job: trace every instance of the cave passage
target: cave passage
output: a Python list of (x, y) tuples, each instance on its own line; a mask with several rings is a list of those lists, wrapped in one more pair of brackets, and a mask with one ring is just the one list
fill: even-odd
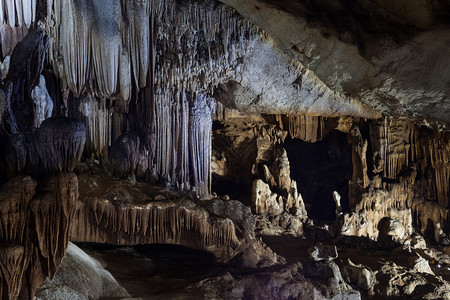
[(332, 195), (333, 191), (337, 191), (341, 197), (341, 204), (343, 211), (349, 211), (348, 194), (348, 183), (352, 176), (352, 157), (351, 146), (347, 140), (347, 135), (338, 131), (332, 131), (322, 140), (315, 143), (310, 143), (297, 139), (287, 138), (284, 145), (290, 162), (291, 178), (296, 181), (310, 217), (325, 220), (331, 220), (335, 219), (335, 203)]
[[(147, 299), (157, 297), (162, 294), (169, 298), (184, 298), (183, 288), (194, 282), (202, 280), (220, 272), (223, 266), (217, 262), (214, 256), (208, 252), (195, 250), (190, 248), (176, 245), (164, 244), (139, 245), (135, 246), (117, 246), (108, 244), (86, 243), (77, 243), (82, 249), (101, 261), (106, 265), (106, 269), (129, 291), (132, 291), (132, 296)], [(195, 290), (186, 295), (188, 299), (197, 299), (201, 298), (201, 294), (196, 294)]]

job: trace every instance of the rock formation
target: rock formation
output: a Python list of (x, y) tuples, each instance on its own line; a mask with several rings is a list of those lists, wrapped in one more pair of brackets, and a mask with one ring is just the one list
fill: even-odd
[(80, 195), (72, 226), (71, 240), (75, 242), (90, 242), (120, 245), (157, 244), (169, 244), (180, 245), (213, 253), (219, 261), (228, 261), (242, 251), (246, 251), (249, 246), (256, 242), (254, 234), (255, 220), (249, 209), (237, 201), (213, 199), (197, 204), (179, 194), (140, 183), (133, 183), (110, 178), (102, 178), (82, 175), (80, 179)]
[(47, 280), (37, 291), (35, 299), (53, 299), (55, 300), (64, 298), (69, 299), (97, 299), (103, 297), (120, 297), (124, 298), (130, 296), (123, 287), (119, 285), (109, 272), (102, 267), (101, 263), (94, 258), (90, 256), (74, 244), (69, 242), (66, 254), (61, 263), (61, 265), (52, 280)]
[(32, 297), (37, 287), (44, 282), (45, 277), (52, 277), (64, 256), (69, 239), (69, 229), (75, 207), (75, 202), (78, 195), (78, 186), (77, 177), (72, 173), (62, 173), (38, 182), (29, 177), (16, 177), (1, 187), (2, 219), (1, 231), (2, 249), (2, 281), (1, 286), (2, 298), (17, 299), (23, 299)]
[(215, 298), (359, 298), (384, 297), (448, 298), (450, 256), (450, 139), (449, 130), (450, 95), (448, 1), (417, 0), (392, 2), (377, 0), (339, 1), (203, 0), (13, 0), (0, 0), (0, 298), (5, 299), (32, 299), (38, 286), (56, 273), (70, 241), (132, 247), (160, 243), (208, 252), (222, 269), (196, 281), (189, 281), (178, 290)]

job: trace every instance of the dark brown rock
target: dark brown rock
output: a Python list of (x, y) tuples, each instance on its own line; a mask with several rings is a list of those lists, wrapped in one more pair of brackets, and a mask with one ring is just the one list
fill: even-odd
[(83, 152), (86, 139), (85, 128), (84, 124), (82, 122), (67, 118), (61, 117), (56, 117), (54, 118), (50, 118), (43, 121), (40, 128), (33, 133), (34, 142), (43, 168), (40, 172), (71, 172), (79, 161)]
[(37, 287), (44, 282), (46, 277), (52, 277), (59, 265), (67, 247), (71, 221), (75, 207), (75, 203), (78, 196), (78, 184), (77, 177), (72, 173), (62, 173), (46, 178), (38, 183), (29, 177), (17, 177), (0, 187), (0, 266), (0, 285), (1, 299), (32, 299)]

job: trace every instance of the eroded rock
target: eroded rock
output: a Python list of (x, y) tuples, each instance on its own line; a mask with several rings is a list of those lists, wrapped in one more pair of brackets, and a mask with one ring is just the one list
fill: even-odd
[(82, 122), (62, 117), (56, 117), (47, 119), (43, 121), (40, 128), (30, 133), (21, 133), (11, 136), (8, 142), (7, 151), (8, 176), (12, 177), (18, 174), (31, 174), (37, 177), (57, 172), (72, 172), (82, 156), (86, 139), (85, 127)]
[(20, 299), (33, 298), (36, 288), (48, 277), (52, 277), (56, 271), (66, 250), (69, 237), (69, 231), (76, 200), (78, 196), (78, 184), (77, 177), (71, 172), (51, 176), (38, 182), (28, 177), (17, 177), (0, 187), (0, 199), (2, 210), (2, 214), (0, 238), (2, 246), (2, 270), (6, 270), (1, 275), (1, 287), (2, 297), (13, 299)]
[(74, 300), (98, 299), (102, 297), (128, 298), (130, 296), (124, 288), (120, 286), (110, 273), (104, 269), (100, 262), (90, 256), (74, 244), (69, 242), (66, 253), (57, 272), (51, 280), (47, 279), (45, 283), (37, 290), (35, 300), (57, 300), (61, 299)]
[[(75, 215), (71, 237), (72, 241), (81, 242), (109, 243), (119, 245), (129, 245), (159, 243), (180, 245), (213, 253), (220, 261), (227, 261), (247, 247), (247, 240), (252, 238), (252, 219), (247, 219), (248, 209), (239, 210), (233, 201), (205, 203), (212, 213), (179, 194), (141, 183), (133, 183), (129, 181), (120, 181), (116, 179), (86, 176), (81, 176), (79, 203)], [(161, 193), (166, 196), (161, 200)], [(237, 214), (232, 213), (237, 209)]]

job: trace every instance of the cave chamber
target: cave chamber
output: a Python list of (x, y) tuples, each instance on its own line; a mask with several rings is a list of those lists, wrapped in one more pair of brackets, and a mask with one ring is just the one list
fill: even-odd
[(389, 2), (359, 0), (350, 5), (347, 1), (121, 0), (0, 0), (0, 299), (104, 299), (108, 298), (251, 299), (450, 299), (450, 52), (449, 3), (426, 0)]

